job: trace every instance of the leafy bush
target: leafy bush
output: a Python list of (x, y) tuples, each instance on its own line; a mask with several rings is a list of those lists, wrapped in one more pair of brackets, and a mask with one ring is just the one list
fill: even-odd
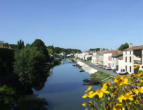
[(45, 69), (46, 57), (41, 51), (36, 48), (38, 47), (27, 47), (20, 50), (17, 50), (15, 53), (14, 71), (18, 76), (20, 81), (24, 84), (29, 85), (29, 84), (32, 85), (35, 80), (40, 76), (38, 75), (41, 75), (45, 73)]
[(11, 73), (13, 71), (13, 67), (12, 64), (13, 66), (14, 56), (14, 50), (5, 48), (0, 48), (0, 75), (5, 74)]
[(101, 89), (97, 89), (96, 91), (92, 90), (92, 86), (89, 86), (87, 90), (85, 91), (85, 95), (82, 96), (82, 98), (88, 98), (89, 100), (89, 102), (88, 103), (84, 103), (82, 104), (85, 108), (87, 110), (88, 108), (92, 110), (142, 110), (143, 108), (143, 72), (142, 72), (135, 74), (135, 73), (130, 76), (125, 75), (120, 77), (118, 76), (117, 75), (112, 83), (108, 82), (104, 83)]

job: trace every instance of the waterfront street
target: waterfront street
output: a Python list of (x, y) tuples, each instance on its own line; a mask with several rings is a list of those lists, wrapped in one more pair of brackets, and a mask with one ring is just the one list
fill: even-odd
[[(101, 71), (108, 74), (112, 76), (115, 76), (119, 74), (116, 73), (112, 71), (114, 70), (106, 70), (102, 68), (100, 68), (95, 65), (91, 63), (86, 61), (80, 60), (82, 62), (95, 69), (99, 71)], [(79, 60), (79, 59), (78, 58), (78, 60)]]

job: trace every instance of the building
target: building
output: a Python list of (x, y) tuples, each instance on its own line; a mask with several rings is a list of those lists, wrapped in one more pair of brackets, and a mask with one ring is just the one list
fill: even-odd
[(129, 48), (123, 51), (123, 58), (125, 71), (129, 73), (130, 74), (134, 73), (134, 66), (139, 65), (140, 65), (140, 69), (143, 69), (143, 45), (141, 46), (134, 46), (130, 44)]
[(123, 52), (119, 51), (117, 51), (117, 52), (112, 54), (112, 67), (110, 68), (115, 69), (117, 70), (119, 67), (119, 63), (122, 59), (123, 61)]
[(78, 58), (82, 60), (85, 60), (85, 56), (90, 54), (88, 52), (84, 52), (82, 53), (77, 54), (73, 55), (76, 57), (74, 58)]
[(96, 64), (103, 65), (103, 56), (106, 51), (99, 51), (94, 53), (93, 52), (91, 63)]
[[(114, 66), (113, 65), (114, 58), (113, 60), (112, 57), (114, 54), (118, 54), (118, 51), (116, 50), (111, 50), (107, 51), (105, 54), (104, 52), (103, 59), (103, 65), (109, 68), (113, 69)], [(116, 63), (116, 59), (115, 58), (115, 63)], [(116, 64), (115, 64), (115, 65), (116, 65)]]

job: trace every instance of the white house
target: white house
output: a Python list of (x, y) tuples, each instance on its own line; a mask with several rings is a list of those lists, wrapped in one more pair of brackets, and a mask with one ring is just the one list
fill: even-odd
[(118, 60), (118, 68), (117, 73), (120, 73), (125, 72), (125, 64), (124, 60)]
[(122, 63), (119, 61), (123, 60), (123, 52), (119, 51), (117, 51), (117, 52), (112, 54), (112, 67), (110, 68), (114, 69), (118, 69), (119, 67), (119, 62)]
[(109, 50), (111, 51), (107, 51), (103, 56), (103, 65), (109, 68), (113, 69), (115, 69), (111, 67), (115, 67), (113, 65), (113, 61), (115, 60), (115, 64), (116, 62), (116, 60), (117, 59), (112, 60), (112, 57), (113, 55), (118, 53), (118, 51), (114, 50)]
[(93, 53), (92, 60), (91, 62), (94, 64), (104, 65), (103, 64), (103, 56), (106, 51), (101, 51)]
[[(74, 58), (78, 58), (84, 60), (85, 60), (85, 56), (90, 54), (88, 52), (84, 52), (82, 53), (77, 54), (73, 55), (76, 57)], [(86, 58), (87, 58), (87, 57), (86, 56)]]
[(95, 52), (94, 54), (93, 52), (91, 63), (96, 64), (97, 64), (97, 52)]
[(143, 68), (143, 46), (137, 46), (129, 45), (131, 46), (127, 49), (123, 51), (123, 57), (124, 63), (124, 67), (127, 73), (128, 72), (130, 74), (134, 73), (134, 68), (133, 67), (137, 65), (141, 65), (140, 66), (141, 71)]

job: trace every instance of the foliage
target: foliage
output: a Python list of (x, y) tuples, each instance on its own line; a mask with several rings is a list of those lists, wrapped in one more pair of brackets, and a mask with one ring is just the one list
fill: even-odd
[(69, 49), (71, 48), (67, 49), (58, 47), (48, 46), (47, 48), (50, 52), (51, 53), (57, 54), (62, 53), (68, 54), (75, 53), (81, 53), (81, 50), (77, 49)]
[(89, 102), (81, 104), (87, 109), (88, 108), (92, 110), (142, 110), (143, 108), (143, 72), (141, 72), (136, 74), (135, 73), (130, 76), (128, 75), (120, 76), (122, 77), (118, 76), (115, 77), (113, 82), (108, 82), (104, 83), (102, 87), (101, 88), (94, 91), (90, 85), (86, 91), (85, 90), (85, 95), (82, 96), (83, 99), (88, 98), (89, 100)]
[(7, 74), (13, 71), (13, 66), (12, 66), (14, 59), (14, 50), (6, 48), (0, 48), (0, 74), (2, 75), (3, 74)]
[(102, 84), (104, 82), (101, 82), (105, 79), (110, 77), (110, 75), (105, 73), (101, 71), (100, 71), (96, 72), (96, 73), (91, 75), (91, 79), (92, 78), (97, 81), (101, 83)]
[(40, 74), (41, 75), (45, 73), (45, 64), (47, 60), (45, 59), (47, 59), (45, 55), (41, 51), (36, 48), (38, 47), (27, 47), (20, 50), (17, 50), (15, 53), (14, 71), (19, 77), (19, 79), (23, 84), (28, 85), (32, 85), (37, 78), (38, 78)]
[(87, 60), (87, 61), (91, 61), (92, 59), (92, 57), (88, 57)]
[(47, 104), (46, 100), (42, 98), (38, 98), (37, 96), (33, 95), (30, 95), (26, 96), (20, 99), (18, 103), (16, 108), (19, 110), (46, 110), (46, 106)]
[(124, 51), (122, 50), (129, 48), (129, 44), (127, 43), (122, 44), (118, 49), (118, 50)]
[(45, 44), (42, 40), (38, 39), (37, 39), (32, 43), (32, 47), (38, 47), (36, 48), (40, 51), (46, 56), (48, 62), (50, 59), (50, 58), (47, 48)]
[(96, 48), (94, 49), (90, 49), (90, 51), (100, 51), (100, 48)]
[[(1, 109), (4, 109), (12, 107), (10, 106), (15, 103), (15, 99), (14, 101), (15, 97), (15, 91), (11, 88), (7, 87), (9, 86), (4, 85), (0, 87), (0, 95), (1, 93), (0, 98), (0, 103)], [(5, 106), (6, 105), (8, 106)]]
[(24, 48), (24, 41), (20, 40), (17, 42), (17, 48), (20, 49)]

